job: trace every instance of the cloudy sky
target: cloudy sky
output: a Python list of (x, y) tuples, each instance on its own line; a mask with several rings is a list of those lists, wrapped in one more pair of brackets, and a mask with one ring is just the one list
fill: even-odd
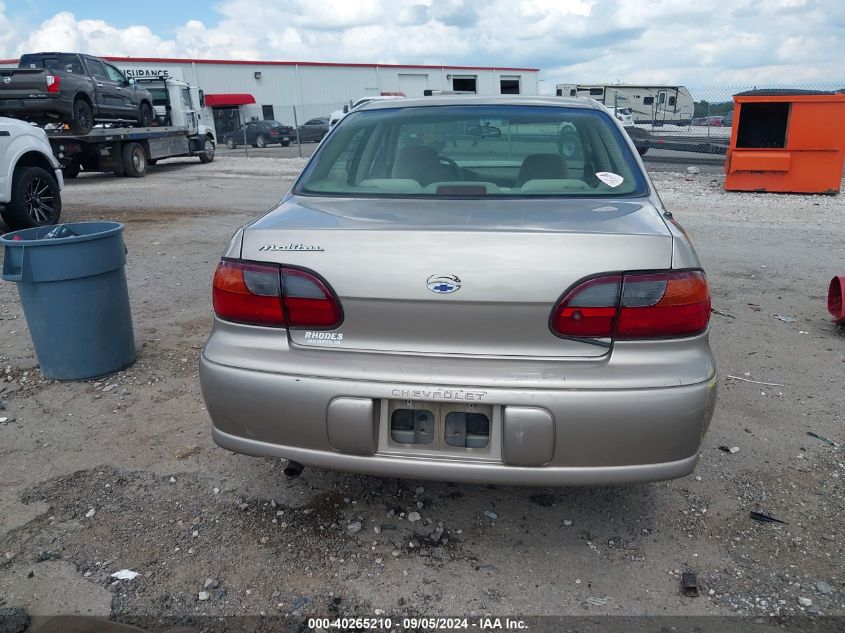
[(509, 66), (541, 68), (544, 91), (551, 90), (555, 82), (615, 82), (680, 83), (694, 86), (845, 81), (845, 0), (270, 0), (262, 4), (254, 0), (147, 0), (129, 2), (94, 0), (0, 0), (0, 57), (13, 58), (28, 50), (76, 50), (102, 55)]

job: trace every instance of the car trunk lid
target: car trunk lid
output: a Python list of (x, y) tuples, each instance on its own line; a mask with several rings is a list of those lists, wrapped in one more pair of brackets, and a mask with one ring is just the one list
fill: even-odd
[(556, 337), (548, 327), (552, 308), (567, 288), (585, 277), (607, 272), (671, 268), (672, 237), (656, 210), (647, 201), (627, 202), (592, 200), (478, 200), (336, 199), (293, 197), (243, 232), (242, 258), (279, 263), (316, 272), (336, 291), (345, 316), (340, 327), (327, 333), (298, 328), (287, 333), (298, 346), (401, 353), (528, 357), (596, 358), (608, 353), (606, 344)]

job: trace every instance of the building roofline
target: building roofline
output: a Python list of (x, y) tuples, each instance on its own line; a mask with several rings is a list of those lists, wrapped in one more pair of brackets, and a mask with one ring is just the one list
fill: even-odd
[[(539, 72), (539, 68), (500, 67), (482, 66), (468, 66), (441, 64), (442, 65), (369, 63), (316, 62), (304, 61), (279, 61), (183, 58), (103, 56), (103, 59), (114, 62), (165, 63), (225, 64), (230, 65), (307, 66), (323, 67), (380, 68), (418, 68), (452, 70), (478, 70), (514, 72)], [(18, 62), (18, 59), (7, 59), (0, 62), (5, 64)]]

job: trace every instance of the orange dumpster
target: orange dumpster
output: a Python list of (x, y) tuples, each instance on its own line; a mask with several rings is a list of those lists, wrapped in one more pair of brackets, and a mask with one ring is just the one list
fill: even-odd
[(725, 189), (729, 191), (755, 191), (835, 194), (839, 192), (845, 159), (845, 94), (799, 90), (757, 90), (734, 95), (734, 116), (730, 144), (725, 163)]

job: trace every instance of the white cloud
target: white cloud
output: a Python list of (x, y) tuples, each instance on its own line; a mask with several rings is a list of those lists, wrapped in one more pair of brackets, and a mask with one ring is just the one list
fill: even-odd
[(841, 61), (845, 46), (845, 3), (835, 0), (697, 0), (496, 0), (285, 0), (261, 5), (249, 0), (223, 0), (215, 7), (216, 19), (190, 20), (167, 34), (152, 31), (139, 17), (139, 25), (121, 29), (98, 19), (81, 19), (67, 10), (34, 25), (26, 25), (0, 1), (0, 55), (11, 56), (38, 49), (80, 50), (100, 55), (185, 57), (513, 66), (542, 68), (547, 92), (558, 82), (666, 82), (696, 85), (838, 81), (845, 79)]

